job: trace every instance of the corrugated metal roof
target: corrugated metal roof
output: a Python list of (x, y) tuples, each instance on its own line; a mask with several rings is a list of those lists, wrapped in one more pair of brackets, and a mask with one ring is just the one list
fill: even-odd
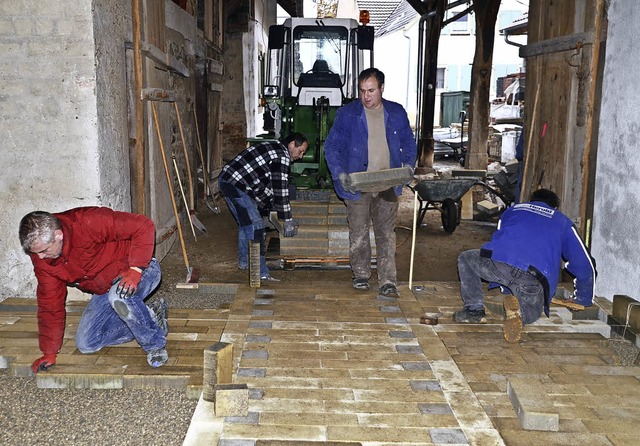
[(384, 23), (380, 27), (375, 30), (375, 36), (378, 37), (404, 27), (419, 15), (415, 10), (406, 0), (402, 0), (393, 12), (389, 15)]
[(388, 18), (396, 9), (403, 0), (358, 0), (358, 6), (360, 10), (368, 10), (370, 14), (370, 21), (369, 25), (373, 26), (376, 33), (380, 27), (386, 22)]

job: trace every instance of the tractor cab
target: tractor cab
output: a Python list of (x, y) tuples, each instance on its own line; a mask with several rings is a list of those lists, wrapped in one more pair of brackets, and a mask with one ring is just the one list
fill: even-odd
[[(269, 32), (269, 49), (266, 71), (264, 75), (261, 100), (266, 108), (264, 129), (268, 132), (260, 138), (280, 139), (292, 132), (301, 132), (309, 139), (309, 147), (302, 160), (292, 164), (292, 181), (298, 188), (331, 188), (332, 184), (324, 156), (324, 143), (339, 106), (358, 98), (357, 78), (360, 71), (373, 65), (373, 26), (359, 25), (356, 20), (331, 18), (327, 19), (289, 18), (281, 25), (271, 26)], [(365, 52), (369, 57), (365, 66)]]

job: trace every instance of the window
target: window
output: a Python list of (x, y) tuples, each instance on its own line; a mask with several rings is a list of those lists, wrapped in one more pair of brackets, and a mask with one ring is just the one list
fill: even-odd
[(297, 85), (300, 75), (312, 71), (320, 71), (339, 75), (342, 83), (345, 77), (348, 33), (347, 28), (340, 26), (325, 26), (321, 28), (301, 25), (296, 27), (293, 32), (294, 50), (294, 81)]
[(437, 68), (436, 83), (436, 89), (444, 89), (445, 87), (445, 68)]
[[(455, 21), (448, 25), (450, 28), (452, 34), (470, 34), (470, 15), (466, 14)], [(451, 11), (449, 17), (453, 17), (463, 11)]]

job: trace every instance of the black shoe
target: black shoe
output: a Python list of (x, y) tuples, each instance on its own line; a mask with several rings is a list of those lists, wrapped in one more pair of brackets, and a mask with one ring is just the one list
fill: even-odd
[(475, 310), (472, 310), (465, 306), (461, 311), (455, 312), (453, 316), (453, 320), (458, 323), (484, 324), (487, 323), (485, 310), (483, 308)]
[(148, 307), (153, 311), (155, 318), (156, 322), (163, 332), (165, 336), (169, 333), (168, 319), (168, 306), (163, 298), (159, 298), (148, 304)]
[(399, 298), (399, 293), (396, 286), (390, 283), (388, 283), (379, 288), (379, 293), (384, 296), (387, 297)]
[(369, 290), (370, 288), (368, 281), (368, 279), (364, 278), (355, 278), (352, 280), (352, 284), (353, 288), (360, 290)]

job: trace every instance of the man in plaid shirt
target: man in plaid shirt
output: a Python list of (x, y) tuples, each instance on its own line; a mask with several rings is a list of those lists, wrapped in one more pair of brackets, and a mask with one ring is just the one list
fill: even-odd
[(279, 220), (283, 222), (283, 237), (291, 237), (297, 234), (298, 223), (292, 218), (288, 186), (290, 162), (301, 159), (308, 147), (307, 137), (299, 133), (292, 133), (281, 141), (266, 141), (253, 145), (242, 152), (224, 166), (219, 177), (220, 189), (239, 227), (238, 236), (238, 269), (248, 269), (248, 240), (260, 241), (260, 272), (261, 280), (276, 280), (271, 277), (265, 260), (266, 246), (265, 228), (261, 212), (266, 212), (275, 208)]

